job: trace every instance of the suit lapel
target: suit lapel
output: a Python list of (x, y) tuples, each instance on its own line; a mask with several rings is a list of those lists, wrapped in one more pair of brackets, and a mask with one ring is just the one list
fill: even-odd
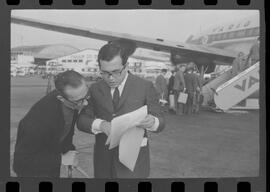
[(59, 143), (60, 141), (61, 136), (62, 138), (62, 134), (65, 128), (65, 123), (64, 116), (62, 108), (62, 104), (61, 101), (57, 100), (56, 103), (57, 101), (56, 106), (57, 104), (57, 110), (56, 114), (58, 114), (56, 118), (56, 122), (57, 121), (59, 121), (58, 125), (57, 122), (55, 123), (59, 126), (55, 126), (58, 128), (54, 131), (56, 131), (58, 136), (57, 139)]
[(132, 86), (133, 80), (133, 76), (130, 74), (129, 74), (125, 84), (124, 87), (123, 92), (122, 92), (118, 106), (117, 110), (118, 109), (119, 110), (124, 103), (128, 96), (132, 91), (134, 87)]
[(108, 110), (112, 113), (113, 113), (113, 106), (111, 93), (111, 89), (103, 79), (100, 85), (102, 85), (99, 88), (99, 89), (101, 93), (103, 98), (98, 98), (100, 99), (103, 104), (104, 102), (104, 106), (106, 106)]

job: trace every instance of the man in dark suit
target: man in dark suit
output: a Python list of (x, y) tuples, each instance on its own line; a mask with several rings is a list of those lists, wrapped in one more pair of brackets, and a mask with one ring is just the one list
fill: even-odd
[[(195, 113), (199, 113), (200, 108), (203, 101), (203, 95), (201, 94), (202, 90), (203, 82), (203, 78), (202, 74), (200, 74), (198, 69), (195, 63), (193, 62), (189, 62), (188, 66), (186, 67), (192, 69), (192, 75), (193, 75), (192, 79), (195, 80), (192, 85), (195, 86), (195, 93), (192, 95), (194, 96), (193, 101), (193, 107), (192, 112)], [(190, 90), (191, 85), (190, 84), (193, 81), (189, 81), (187, 86), (189, 87), (188, 89)]]
[[(174, 89), (173, 91), (175, 76), (175, 71), (173, 71), (175, 70), (171, 71), (171, 75), (169, 79), (168, 86), (168, 99), (170, 107), (170, 108), (169, 112), (173, 114), (176, 114), (176, 105), (174, 95)], [(170, 99), (170, 95), (173, 95), (173, 99)]]
[(246, 61), (245, 56), (243, 52), (239, 52), (237, 57), (234, 60), (232, 64), (232, 77), (234, 77), (243, 71), (243, 70), (245, 66)]
[(251, 66), (260, 60), (260, 38), (259, 36), (256, 40), (256, 42), (251, 46), (248, 56), (246, 63), (247, 61), (247, 65), (246, 68), (250, 67)]
[[(85, 132), (95, 134), (94, 157), (94, 178), (144, 178), (149, 176), (150, 168), (150, 164), (149, 145), (146, 131), (159, 132), (164, 128), (164, 120), (162, 111), (158, 101), (158, 96), (152, 83), (131, 74), (127, 69), (127, 63), (128, 57), (135, 51), (135, 46), (131, 43), (130, 45), (122, 41), (115, 41), (104, 45), (100, 50), (98, 56), (98, 62), (103, 80), (93, 84), (90, 89), (90, 97), (89, 104), (80, 114), (78, 122), (78, 129)], [(135, 110), (145, 105), (148, 105), (148, 116), (137, 126), (145, 130), (144, 137), (136, 163), (134, 171), (130, 170), (119, 161), (119, 147), (116, 147), (110, 150), (108, 145), (106, 143), (107, 138), (110, 134), (111, 124), (111, 120), (115, 117)], [(133, 45), (133, 50), (129, 49)]]
[(159, 99), (167, 100), (168, 95), (168, 91), (167, 82), (165, 78), (166, 72), (167, 74), (167, 69), (162, 69), (161, 72), (161, 74), (157, 76), (157, 77), (155, 81), (155, 87), (159, 95)]
[(186, 91), (188, 95), (187, 101), (185, 105), (184, 106), (184, 114), (191, 114), (194, 107), (195, 102), (194, 101), (196, 93), (196, 92), (199, 88), (198, 84), (197, 83), (197, 79), (196, 74), (193, 73), (194, 69), (194, 68), (193, 64), (187, 66), (186, 71), (184, 75), (186, 88)]
[(74, 71), (67, 71), (58, 75), (55, 80), (55, 84), (56, 90), (51, 92), (36, 103), (19, 123), (17, 135), (17, 139), (15, 147), (13, 168), (18, 177), (60, 177), (60, 165), (77, 165), (75, 146), (72, 144), (72, 140), (74, 132), (74, 126), (79, 112), (83, 106), (87, 104), (86, 98), (88, 95), (88, 88), (84, 79), (80, 74)]
[(175, 75), (174, 81), (174, 85), (173, 88), (175, 97), (176, 113), (178, 115), (182, 115), (183, 113), (183, 104), (178, 102), (178, 99), (180, 92), (185, 92), (186, 86), (184, 77), (184, 73), (186, 64), (179, 64), (175, 67), (177, 67), (177, 71)]

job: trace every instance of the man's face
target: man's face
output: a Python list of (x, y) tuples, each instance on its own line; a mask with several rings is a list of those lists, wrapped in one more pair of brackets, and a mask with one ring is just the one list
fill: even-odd
[(110, 61), (100, 60), (100, 71), (103, 78), (108, 85), (112, 88), (118, 87), (124, 79), (127, 72), (127, 67), (122, 64), (122, 60), (120, 56), (118, 55), (117, 55)]
[(86, 83), (83, 79), (82, 81), (82, 83), (79, 87), (75, 88), (74, 88), (70, 86), (66, 86), (65, 88), (65, 92), (66, 98), (74, 107), (83, 105), (83, 104), (86, 99), (88, 95), (88, 88)]
[(190, 67), (194, 67), (195, 64), (193, 62), (189, 62), (191, 63), (188, 63), (189, 68)]
[(186, 68), (183, 64), (180, 68), (180, 71), (184, 72), (186, 69)]

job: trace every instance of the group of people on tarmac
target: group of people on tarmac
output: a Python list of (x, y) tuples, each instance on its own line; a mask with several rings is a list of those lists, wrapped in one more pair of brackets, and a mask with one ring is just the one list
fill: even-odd
[[(155, 86), (157, 91), (159, 95), (161, 105), (166, 106), (166, 104), (169, 104), (170, 112), (179, 115), (183, 114), (187, 114), (198, 113), (201, 105), (203, 101), (202, 88), (203, 84), (205, 83), (204, 78), (197, 70), (196, 66), (194, 62), (187, 63), (176, 64), (175, 70), (171, 71), (171, 75), (168, 80), (166, 79), (167, 69), (162, 69), (160, 75), (156, 78), (155, 82)], [(238, 56), (234, 60), (232, 64), (232, 77), (236, 76), (236, 75), (250, 67), (259, 61), (260, 55), (260, 38), (259, 36), (251, 47), (249, 52), (246, 56), (243, 52), (239, 52)], [(179, 98), (186, 93), (186, 100), (182, 102)]]
[[(162, 69), (160, 75), (156, 77), (155, 86), (157, 91), (159, 95), (160, 101), (162, 105), (169, 104), (169, 110), (171, 113), (179, 115), (186, 114), (198, 113), (200, 106), (202, 102), (202, 97), (201, 93), (203, 77), (200, 76), (197, 72), (195, 63), (191, 62), (187, 63), (183, 63), (176, 65), (175, 70), (171, 71), (171, 75), (167, 82), (165, 76), (167, 72), (167, 69)], [(182, 96), (181, 94), (186, 95), (186, 100), (182, 102), (178, 98)]]

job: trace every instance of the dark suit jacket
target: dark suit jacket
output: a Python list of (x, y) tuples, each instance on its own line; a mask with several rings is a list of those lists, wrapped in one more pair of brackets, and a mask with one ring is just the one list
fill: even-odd
[(260, 46), (258, 42), (257, 42), (253, 44), (250, 50), (249, 56), (252, 61), (254, 62), (253, 64), (259, 60), (260, 58), (260, 53), (259, 55), (260, 47)]
[(169, 79), (168, 88), (168, 92), (171, 94), (173, 92), (173, 88), (175, 79), (175, 76), (172, 75)]
[(176, 72), (174, 80), (174, 84), (173, 89), (176, 91), (182, 91), (186, 86), (186, 85), (183, 72), (179, 70), (179, 71)]
[(60, 177), (61, 153), (65, 153), (69, 150), (74, 150), (75, 148), (71, 141), (74, 133), (74, 129), (71, 129), (67, 135), (60, 141), (64, 128), (64, 121), (61, 103), (56, 97), (56, 92), (54, 91), (44, 97), (36, 103), (19, 123), (15, 148), (13, 168), (18, 177)]
[(162, 98), (162, 93), (163, 95), (163, 99), (167, 99), (168, 91), (167, 82), (164, 76), (162, 75), (158, 75), (155, 81), (155, 86), (157, 91), (159, 95), (159, 98)]
[(197, 80), (196, 74), (192, 73), (185, 73), (185, 75), (184, 75), (186, 87), (187, 93), (191, 94), (195, 94), (193, 93), (196, 92), (198, 85), (199, 87)]
[[(119, 161), (118, 152), (119, 148), (117, 147), (111, 150), (105, 144), (107, 137), (104, 133), (100, 133), (95, 136), (96, 141), (94, 147), (94, 176), (97, 178), (133, 178), (148, 177), (149, 175), (150, 168), (149, 145), (141, 148), (135, 167), (134, 172), (132, 172), (121, 163)], [(157, 94), (153, 84), (149, 81), (144, 80), (136, 76), (129, 74), (119, 102), (118, 109), (115, 116), (118, 116), (133, 111), (145, 105), (148, 105), (148, 113), (153, 115), (158, 118), (160, 123), (157, 132), (159, 132), (163, 129), (165, 124), (163, 114), (159, 104)], [(91, 96), (88, 107), (84, 110), (81, 113), (78, 120), (78, 129), (85, 132), (91, 133), (91, 125), (95, 118), (103, 119), (110, 122), (113, 118), (113, 107), (110, 87), (102, 80), (91, 86), (90, 90)], [(145, 137), (147, 137), (147, 133), (145, 131)]]

